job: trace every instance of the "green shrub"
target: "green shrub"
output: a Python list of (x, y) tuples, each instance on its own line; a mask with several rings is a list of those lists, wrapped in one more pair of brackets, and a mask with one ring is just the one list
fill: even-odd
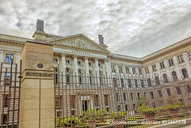
[(108, 112), (105, 110), (98, 110), (96, 113), (98, 117), (104, 117), (108, 115)]
[[(77, 117), (69, 117), (65, 118), (61, 117), (60, 119), (58, 117), (56, 120), (58, 126), (59, 126), (59, 122), (61, 127), (62, 125), (63, 127), (63, 125), (68, 127), (80, 125), (81, 123), (80, 119)], [(58, 121), (60, 120), (60, 122)]]
[(179, 109), (181, 106), (179, 105), (170, 104), (166, 106), (166, 109), (171, 111), (175, 111)]
[(112, 117), (110, 118), (116, 119), (120, 119), (125, 118), (125, 117), (127, 113), (128, 112), (112, 112), (110, 116)]

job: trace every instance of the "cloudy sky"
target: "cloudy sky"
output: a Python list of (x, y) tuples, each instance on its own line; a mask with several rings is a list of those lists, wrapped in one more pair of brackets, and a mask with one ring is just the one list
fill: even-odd
[(64, 36), (82, 33), (97, 42), (97, 35), (102, 34), (108, 47), (112, 52), (131, 56), (142, 57), (190, 36), (191, 36), (191, 0), (0, 0), (0, 33), (14, 35), (31, 38), (35, 29), (36, 19), (43, 19), (45, 22), (45, 32)]

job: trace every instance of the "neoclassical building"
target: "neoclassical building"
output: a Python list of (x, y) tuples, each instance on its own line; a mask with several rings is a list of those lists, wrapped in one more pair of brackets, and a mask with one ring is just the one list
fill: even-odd
[[(104, 42), (104, 39), (102, 35), (98, 36), (100, 42), (95, 42), (83, 34), (80, 34), (68, 36), (62, 36), (54, 35), (44, 32), (42, 21), (38, 21), (36, 26), (40, 25), (34, 33), (31, 39), (14, 36), (10, 35), (0, 34), (0, 59), (4, 66), (2, 68), (1, 86), (4, 86), (7, 81), (5, 78), (11, 77), (9, 64), (13, 62), (15, 64), (20, 65), (20, 54), (26, 42), (31, 42), (43, 43), (53, 45), (54, 49), (54, 60), (53, 60), (55, 72), (55, 96), (56, 116), (65, 115), (63, 116), (80, 115), (82, 112), (92, 108), (97, 109), (104, 109), (109, 112), (116, 111), (131, 111), (135, 110), (139, 107), (138, 98), (145, 96), (149, 101), (151, 107), (165, 106), (167, 97), (173, 96), (184, 104), (191, 103), (191, 87), (190, 83), (191, 77), (191, 37), (190, 37), (153, 53), (142, 58), (131, 57), (126, 55), (115, 54), (108, 50)], [(1, 107), (3, 122), (6, 121), (6, 114), (8, 110), (13, 103), (10, 98), (6, 98), (8, 94), (1, 89)], [(17, 70), (19, 72), (19, 65)]]

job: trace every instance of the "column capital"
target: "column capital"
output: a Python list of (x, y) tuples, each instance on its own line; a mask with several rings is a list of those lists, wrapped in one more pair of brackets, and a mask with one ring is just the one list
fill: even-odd
[(88, 60), (89, 58), (89, 56), (84, 56), (85, 60)]
[(61, 56), (66, 56), (66, 53), (61, 53)]

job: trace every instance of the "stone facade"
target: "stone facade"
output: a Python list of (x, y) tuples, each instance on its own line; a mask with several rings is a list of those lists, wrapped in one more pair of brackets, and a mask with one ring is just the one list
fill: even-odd
[[(131, 111), (136, 110), (139, 106), (136, 98), (145, 96), (149, 100), (150, 106), (155, 107), (162, 106), (166, 104), (165, 100), (170, 96), (175, 95), (177, 99), (186, 104), (191, 103), (191, 88), (190, 84), (191, 72), (191, 37), (174, 44), (142, 58), (139, 58), (116, 54), (110, 52), (107, 48), (103, 41), (101, 43), (97, 43), (86, 36), (82, 34), (73, 35), (65, 37), (49, 34), (42, 31), (36, 31), (33, 35), (33, 39), (24, 38), (8, 35), (0, 34), (0, 60), (4, 63), (10, 63), (9, 60), (10, 56), (13, 55), (13, 61), (19, 65), (20, 65), (20, 54), (24, 45), (28, 41), (42, 42), (53, 46), (54, 55), (52, 60), (57, 71), (58, 82), (62, 80), (60, 90), (56, 92), (58, 105), (57, 106), (58, 111), (57, 115), (62, 114), (65, 116), (69, 116), (75, 114), (80, 115), (84, 109), (94, 108), (97, 109), (105, 109), (109, 111)], [(73, 103), (70, 102), (74, 100), (74, 105), (72, 109)], [(61, 109), (63, 112), (59, 113)], [(45, 56), (41, 58), (47, 58)], [(104, 103), (108, 101), (108, 104)], [(2, 104), (2, 97), (1, 102)]]

